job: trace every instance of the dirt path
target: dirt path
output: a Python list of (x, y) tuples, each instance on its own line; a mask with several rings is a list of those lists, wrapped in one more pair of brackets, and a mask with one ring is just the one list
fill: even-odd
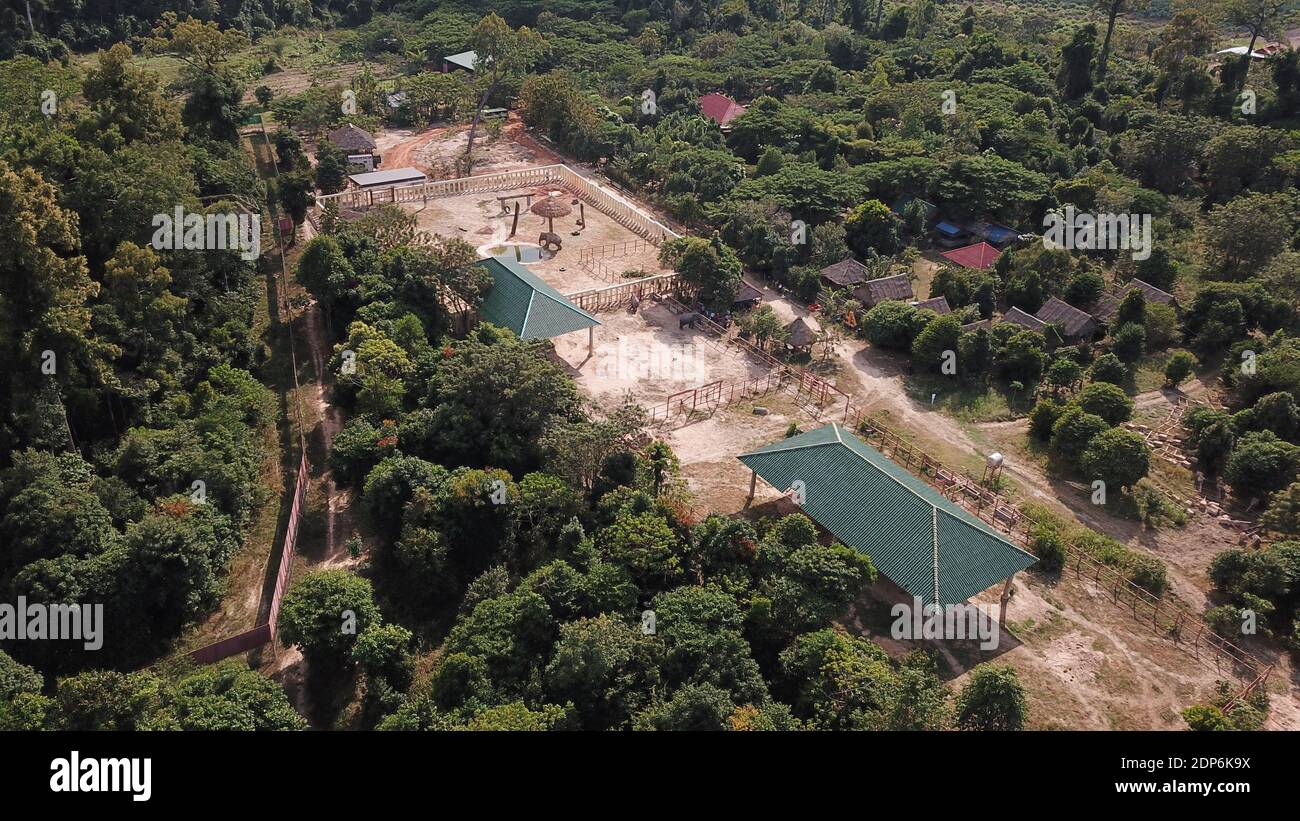
[(434, 173), (431, 168), (417, 159), (417, 155), (435, 138), (441, 135), (448, 129), (444, 126), (436, 126), (404, 139), (383, 151), (382, 156), (382, 167), (389, 170), (410, 167), (414, 167), (427, 174)]

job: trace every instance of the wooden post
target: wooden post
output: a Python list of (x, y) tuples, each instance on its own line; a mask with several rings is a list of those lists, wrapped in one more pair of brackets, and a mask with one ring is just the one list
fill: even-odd
[(594, 326), (589, 326), (589, 357), (594, 354)]
[(751, 482), (747, 499), (746, 506), (752, 501), (755, 495), (757, 475), (756, 471), (751, 471)]
[(1005, 629), (1007, 608), (1011, 593), (1010, 593), (1015, 574), (1014, 573), (1006, 579), (1000, 599), (1000, 611), (999, 622)]

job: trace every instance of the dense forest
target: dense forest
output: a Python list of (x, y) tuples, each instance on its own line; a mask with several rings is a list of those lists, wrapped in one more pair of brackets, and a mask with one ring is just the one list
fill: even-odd
[[(231, 563), (260, 509), (283, 490), (266, 477), (289, 419), (272, 361), (277, 333), (266, 290), (280, 259), (152, 248), (155, 213), (285, 213), (301, 226), (314, 194), (342, 189), (346, 159), (318, 139), (332, 127), (476, 122), (484, 106), (509, 107), (562, 155), (595, 167), (690, 232), (661, 251), (707, 310), (731, 306), (744, 271), (821, 308), (833, 330), (907, 357), (915, 373), (940, 378), (943, 353), (954, 351), (964, 389), (1003, 395), (1060, 476), (1105, 483), (1143, 525), (1179, 527), (1186, 513), (1150, 476), (1153, 454), (1128, 423), (1140, 383), (1215, 382), (1223, 402), (1187, 412), (1189, 443), (1208, 482), (1221, 477), (1264, 527), (1265, 545), (1222, 552), (1208, 571), (1219, 603), (1205, 617), (1235, 636), (1243, 607), (1260, 616), (1266, 641), (1300, 652), (1300, 53), (1288, 47), (1266, 61), (1215, 53), (1231, 36), (1250, 46), (1283, 33), (1299, 11), (1278, 0), (1115, 0), (1006, 3), (732, 0), (588, 2), (70, 3), (9, 0), (0, 16), (0, 336), (12, 354), (0, 400), (0, 591), (33, 602), (103, 602), (105, 647), (82, 653), (54, 643), (6, 642), (0, 652), (0, 729), (294, 729), (312, 725), (372, 729), (1019, 729), (1029, 721), (1026, 692), (1011, 665), (981, 664), (959, 688), (946, 683), (932, 652), (896, 658), (843, 626), (845, 610), (878, 576), (869, 557), (825, 539), (802, 514), (751, 521), (696, 509), (671, 446), (647, 434), (643, 408), (595, 406), (537, 342), (485, 323), (464, 333), (450, 306), (480, 306), (489, 285), (470, 242), (422, 233), (408, 211), (385, 206), (350, 221), (323, 207), (318, 235), (294, 249), (294, 277), (328, 316), (332, 399), (348, 418), (325, 458), (335, 480), (355, 494), (365, 525), (355, 567), (302, 574), (283, 601), (281, 639), (302, 649), (315, 711), (304, 719), (275, 682), (238, 661), (199, 669), (167, 661), (184, 631), (219, 607)], [(1147, 257), (1112, 248), (1081, 254), (1029, 241), (984, 269), (943, 267), (929, 287), (953, 309), (943, 315), (896, 300), (857, 312), (848, 293), (824, 290), (822, 268), (853, 256), (877, 277), (908, 271), (927, 235), (926, 202), (951, 219), (995, 220), (1034, 235), (1061, 210), (1149, 215), (1154, 243)], [(276, 95), (265, 83), (285, 62), (256, 48), (317, 29), (337, 34), (337, 57), (365, 65), (353, 78)], [(978, 324), (1016, 309), (1034, 315), (1053, 299), (1091, 313), (1109, 296), (1119, 302), (1107, 331), (1080, 342), (1055, 325)], [(1162, 561), (1096, 535), (1096, 549), (1156, 597), (1170, 589)], [(278, 182), (269, 186), (240, 141), (240, 127), (263, 112), (274, 122)], [(1267, 703), (1258, 699), (1228, 716), (1209, 704), (1188, 711), (1194, 727), (1258, 727)], [(716, 91), (749, 104), (725, 132), (701, 113), (697, 98)], [(1034, 537), (1042, 574), (1058, 571), (1063, 524), (1042, 523)], [(443, 56), (475, 47), (487, 69), (472, 74), (437, 70)], [(760, 344), (782, 332), (762, 307), (738, 322)], [(1125, 287), (1135, 279), (1178, 298), (1179, 310)], [(473, 173), (473, 153), (450, 159), (448, 173)], [(164, 81), (147, 62), (162, 57), (177, 69)], [(342, 91), (353, 90), (359, 110), (339, 111)]]

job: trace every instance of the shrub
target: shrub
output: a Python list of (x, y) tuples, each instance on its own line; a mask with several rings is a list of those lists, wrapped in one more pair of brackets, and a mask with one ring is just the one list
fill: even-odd
[(1130, 419), (1135, 404), (1119, 386), (1109, 382), (1095, 382), (1086, 386), (1079, 394), (1076, 400), (1078, 404), (1085, 412), (1094, 414), (1105, 420), (1108, 425), (1115, 426)]
[(1076, 405), (1071, 404), (1052, 427), (1051, 448), (1059, 457), (1072, 465), (1077, 465), (1094, 437), (1110, 429), (1103, 418), (1084, 411)]
[(1031, 531), (1031, 545), (1032, 551), (1039, 559), (1037, 567), (1044, 572), (1051, 573), (1060, 571), (1064, 566), (1067, 556), (1065, 544), (1058, 532), (1051, 528), (1039, 523)]
[(1166, 384), (1172, 387), (1176, 387), (1189, 377), (1194, 370), (1195, 362), (1193, 355), (1185, 351), (1177, 351), (1167, 361), (1164, 371)]
[(1165, 564), (1156, 558), (1144, 555), (1135, 555), (1129, 576), (1130, 581), (1146, 590), (1157, 597), (1162, 596), (1168, 587), (1167, 572)]
[(1051, 439), (1054, 426), (1065, 410), (1065, 406), (1051, 399), (1040, 399), (1029, 414), (1030, 422), (1030, 435), (1037, 440), (1045, 442)]
[(1095, 382), (1107, 382), (1120, 385), (1128, 378), (1128, 370), (1118, 357), (1111, 353), (1101, 355), (1095, 360), (1090, 370), (1090, 377)]

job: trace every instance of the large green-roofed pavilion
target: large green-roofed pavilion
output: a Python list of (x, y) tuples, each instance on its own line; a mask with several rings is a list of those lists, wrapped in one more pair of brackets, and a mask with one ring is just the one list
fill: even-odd
[(512, 330), (522, 339), (551, 338), (574, 331), (593, 328), (601, 323), (595, 317), (579, 308), (552, 287), (521, 264), (512, 259), (496, 257), (485, 259), (480, 263), (493, 278), (493, 283), (478, 313), (489, 322)]
[(763, 447), (737, 458), (771, 485), (785, 492), (795, 486), (803, 492), (803, 511), (843, 543), (870, 556), (874, 565), (888, 578), (927, 604), (958, 604), (1035, 563), (1035, 557), (1012, 544), (996, 531), (839, 425), (834, 423)]

